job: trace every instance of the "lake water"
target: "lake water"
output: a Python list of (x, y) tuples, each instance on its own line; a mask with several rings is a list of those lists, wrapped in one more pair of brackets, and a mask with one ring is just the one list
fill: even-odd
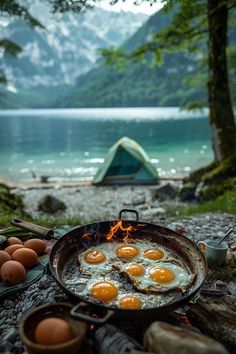
[(210, 130), (206, 111), (202, 114), (198, 113), (181, 112), (178, 108), (123, 108), (113, 109), (108, 108), (104, 109), (68, 109), (0, 110), (0, 176), (6, 177), (11, 180), (32, 180), (34, 174), (38, 177), (43, 175), (50, 176), (50, 180), (91, 180), (104, 159), (109, 148), (121, 137), (127, 136), (137, 141), (145, 150), (161, 176), (182, 176), (187, 174), (191, 171), (212, 161), (213, 157), (210, 140)]

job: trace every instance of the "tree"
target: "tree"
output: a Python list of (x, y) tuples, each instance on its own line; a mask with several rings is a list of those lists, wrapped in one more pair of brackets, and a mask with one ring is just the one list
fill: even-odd
[(151, 40), (130, 54), (124, 53), (121, 49), (113, 50), (105, 49), (103, 53), (107, 59), (107, 63), (114, 64), (118, 58), (122, 63), (125, 59), (138, 60), (142, 59), (150, 52), (157, 63), (165, 52), (176, 50), (187, 50), (191, 52), (195, 52), (207, 42), (208, 64), (208, 85), (209, 121), (212, 132), (212, 145), (214, 153), (215, 162), (218, 164), (229, 158), (236, 155), (236, 128), (230, 94), (227, 66), (227, 58), (226, 54), (228, 30), (228, 14), (236, 5), (236, 1), (214, 0), (197, 0), (193, 1), (187, 0), (177, 0), (175, 1), (167, 0), (163, 11), (166, 12), (175, 9), (175, 13), (170, 25), (160, 33), (154, 34)]
[[(20, 4), (15, 0), (1, 0), (0, 5), (0, 14), (3, 16), (8, 17), (13, 16), (24, 19), (26, 23), (33, 27), (38, 27), (43, 28), (42, 24), (36, 19), (32, 16), (30, 14), (28, 10), (27, 11), (27, 7)], [(22, 48), (16, 43), (6, 38), (1, 38), (0, 41), (0, 48), (4, 53), (4, 55), (17, 56), (22, 50)], [(7, 84), (7, 79), (3, 73), (1, 76), (0, 74), (0, 83), (5, 84)]]

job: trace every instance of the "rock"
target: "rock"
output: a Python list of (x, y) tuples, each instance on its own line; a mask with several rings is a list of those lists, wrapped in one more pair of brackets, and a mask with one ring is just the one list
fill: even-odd
[(66, 210), (66, 206), (65, 203), (58, 199), (50, 195), (47, 195), (45, 196), (39, 200), (38, 206), (38, 210), (43, 211), (47, 213), (55, 213), (58, 211), (62, 211)]
[(182, 234), (183, 233), (185, 232), (185, 228), (183, 224), (182, 223), (174, 222), (170, 224), (167, 227), (172, 230)]
[(236, 242), (234, 242), (231, 246), (231, 248), (232, 250), (236, 250)]
[(191, 330), (184, 328), (177, 327), (164, 322), (157, 321), (153, 323), (148, 329), (145, 334), (144, 339), (144, 345), (147, 350), (157, 354), (171, 354), (175, 353), (188, 354), (228, 354), (228, 351), (224, 348), (222, 344), (218, 342), (211, 338)]
[(142, 194), (143, 195), (138, 195), (133, 198), (132, 203), (134, 206), (142, 204), (145, 204), (146, 202), (146, 196)]
[(196, 183), (192, 182), (186, 182), (182, 187), (179, 193), (179, 199), (182, 201), (194, 201), (196, 198), (195, 193), (196, 187)]
[(162, 200), (162, 201), (165, 200), (172, 199), (176, 198), (179, 192), (179, 188), (173, 183), (166, 183), (154, 189), (152, 189), (152, 199), (155, 200), (155, 199)]
[(222, 280), (217, 280), (215, 284), (216, 286), (220, 288), (224, 288), (225, 286), (225, 282), (221, 281)]
[(236, 297), (236, 283), (231, 282), (231, 283), (228, 284), (227, 288), (227, 292), (232, 295)]
[(142, 217), (148, 219), (152, 218), (158, 215), (164, 214), (166, 212), (164, 208), (160, 207), (158, 208), (154, 208), (148, 209), (142, 212)]

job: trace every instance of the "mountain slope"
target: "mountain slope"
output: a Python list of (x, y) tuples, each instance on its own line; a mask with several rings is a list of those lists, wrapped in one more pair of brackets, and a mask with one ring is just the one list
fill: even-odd
[[(155, 68), (141, 64), (130, 63), (122, 72), (114, 68), (101, 66), (78, 78), (76, 86), (60, 103), (60, 106), (71, 107), (116, 107), (121, 106), (125, 107), (132, 106), (182, 106), (191, 101), (199, 101), (207, 106), (207, 93), (204, 75), (206, 78), (206, 69), (202, 69), (199, 73), (199, 57), (185, 53), (184, 52), (165, 54), (163, 65)], [(168, 26), (174, 13), (166, 14), (160, 11), (149, 18), (147, 22), (129, 39), (122, 46), (126, 51), (131, 52), (149, 39), (153, 32), (157, 32)], [(188, 78), (200, 74), (201, 76), (197, 84), (190, 86), (184, 83)], [(231, 34), (231, 38), (235, 38)]]
[[(1, 38), (8, 38), (18, 43), (22, 46), (23, 50), (16, 59), (6, 55), (0, 59), (0, 71), (4, 73), (13, 87), (18, 91), (15, 95), (15, 100), (20, 104), (21, 93), (28, 90), (30, 95), (34, 92), (35, 99), (28, 102), (28, 106), (41, 105), (41, 101), (37, 103), (37, 93), (43, 96), (48, 88), (52, 88), (57, 96), (57, 87), (62, 85), (66, 86), (73, 85), (77, 77), (87, 72), (96, 65), (97, 57), (97, 50), (100, 48), (120, 45), (135, 32), (148, 17), (146, 14), (136, 14), (123, 12), (119, 13), (111, 12), (96, 8), (87, 11), (84, 15), (72, 13), (52, 17), (49, 11), (39, 2), (34, 2), (32, 10), (33, 15), (39, 19), (46, 29), (33, 29), (21, 20), (12, 19), (5, 22), (5, 26), (1, 28)], [(7, 96), (14, 96), (14, 94), (5, 92)], [(24, 104), (27, 104), (24, 98)]]

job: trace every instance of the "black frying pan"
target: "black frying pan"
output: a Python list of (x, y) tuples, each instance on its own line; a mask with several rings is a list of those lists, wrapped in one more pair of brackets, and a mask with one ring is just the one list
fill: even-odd
[[(120, 211), (118, 220), (106, 221), (85, 225), (74, 229), (63, 236), (56, 242), (52, 249), (49, 260), (49, 266), (52, 274), (59, 285), (71, 299), (80, 302), (72, 309), (71, 314), (74, 318), (92, 323), (103, 323), (113, 316), (125, 319), (138, 318), (153, 318), (176, 309), (187, 303), (198, 294), (207, 274), (207, 267), (205, 259), (201, 252), (193, 242), (186, 237), (174, 231), (159, 225), (140, 222), (137, 211), (128, 209), (125, 209)], [(132, 237), (145, 238), (164, 246), (176, 253), (183, 263), (191, 272), (195, 274), (195, 278), (192, 284), (184, 294), (173, 291), (174, 299), (170, 303), (152, 308), (147, 308), (139, 310), (126, 310), (113, 307), (92, 301), (78, 294), (75, 286), (67, 284), (72, 280), (81, 278), (81, 274), (79, 270), (77, 257), (78, 253), (103, 242), (108, 242), (106, 237), (111, 227), (121, 219), (124, 226), (131, 226), (136, 230), (132, 233)], [(16, 226), (30, 230), (44, 236), (52, 236), (52, 231), (33, 224), (34, 230), (31, 229), (31, 224), (18, 220), (13, 220), (12, 224)], [(121, 215), (125, 212), (131, 212), (135, 214), (137, 220), (123, 220)], [(124, 239), (124, 233), (121, 231), (116, 234), (116, 240), (120, 241)], [(96, 317), (93, 316), (96, 312)]]

